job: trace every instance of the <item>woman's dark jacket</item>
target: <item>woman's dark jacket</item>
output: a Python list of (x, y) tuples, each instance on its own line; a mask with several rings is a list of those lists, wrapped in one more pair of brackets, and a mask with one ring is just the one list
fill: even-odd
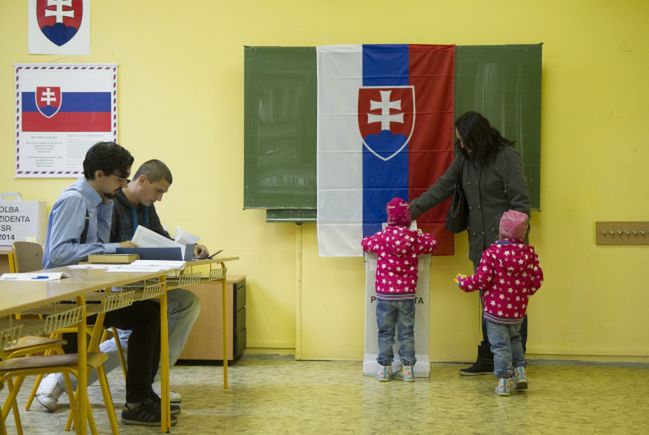
[(498, 238), (499, 222), (503, 213), (510, 209), (530, 214), (530, 202), (528, 186), (520, 156), (512, 146), (505, 146), (498, 151), (492, 159), (485, 165), (465, 159), (460, 152), (446, 171), (432, 187), (410, 203), (411, 211), (413, 219), (451, 196), (461, 164), (463, 164), (462, 185), (469, 207), (469, 258), (476, 266), (479, 262), (482, 252)]

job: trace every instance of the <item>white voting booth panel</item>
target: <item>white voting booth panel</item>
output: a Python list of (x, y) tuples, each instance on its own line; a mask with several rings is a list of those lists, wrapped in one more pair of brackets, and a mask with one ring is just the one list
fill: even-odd
[(35, 241), (43, 244), (44, 242), (47, 220), (47, 211), (45, 201), (23, 201), (19, 193), (0, 193), (0, 246), (11, 246), (13, 242), (20, 241)]
[[(431, 259), (431, 255), (420, 255), (418, 269), (418, 279), (416, 295), (415, 324), (415, 341), (416, 363), (414, 367), (414, 377), (429, 377), (430, 369), (430, 364), (428, 352), (429, 344), (429, 303), (430, 299), (429, 290), (429, 274)], [(378, 329), (376, 321), (376, 294), (375, 289), (376, 255), (365, 253), (365, 270), (366, 278), (365, 295), (366, 299), (365, 310), (365, 348), (363, 366), (363, 376), (374, 376), (378, 369)], [(401, 365), (399, 357), (398, 325), (395, 334), (393, 372), (399, 371)]]

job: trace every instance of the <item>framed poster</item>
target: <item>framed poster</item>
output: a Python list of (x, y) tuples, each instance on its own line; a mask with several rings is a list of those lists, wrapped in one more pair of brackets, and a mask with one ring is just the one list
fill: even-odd
[(16, 93), (16, 177), (50, 177), (63, 178), (76, 177), (82, 173), (82, 162), (89, 147), (100, 141), (116, 141), (117, 137), (117, 65), (99, 64), (21, 64), (15, 65)]

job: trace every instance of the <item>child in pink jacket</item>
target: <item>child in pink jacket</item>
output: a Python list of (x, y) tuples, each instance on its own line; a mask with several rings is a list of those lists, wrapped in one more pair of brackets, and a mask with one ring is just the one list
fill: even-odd
[(411, 217), (408, 203), (400, 198), (393, 198), (387, 205), (387, 227), (371, 236), (364, 238), (361, 243), (364, 251), (377, 254), (377, 264), (375, 284), (377, 302), (376, 311), (379, 352), (377, 360), (379, 365), (376, 377), (381, 382), (389, 381), (392, 377), (393, 348), (395, 329), (397, 323), (400, 344), (399, 351), (402, 367), (398, 373), (394, 374), (395, 378), (410, 382), (414, 381), (413, 367), (416, 361), (414, 338), (415, 296), (418, 277), (418, 255), (431, 253), (437, 248), (437, 242), (428, 234), (410, 229)]
[(484, 251), (479, 264), (474, 275), (468, 277), (461, 275), (456, 276), (459, 287), (466, 292), (482, 290), (483, 316), (486, 322), (488, 339), (494, 356), (494, 372), (499, 381), (495, 391), (497, 395), (508, 396), (512, 387), (512, 371), (517, 392), (527, 389), (528, 383), (525, 367), (526, 365), (520, 332), (521, 324), (526, 314), (528, 298), (539, 289), (543, 280), (543, 274), (538, 257), (532, 246), (525, 244), (524, 240), (528, 227), (528, 215), (514, 210), (510, 210), (504, 213), (500, 221), (500, 238)]

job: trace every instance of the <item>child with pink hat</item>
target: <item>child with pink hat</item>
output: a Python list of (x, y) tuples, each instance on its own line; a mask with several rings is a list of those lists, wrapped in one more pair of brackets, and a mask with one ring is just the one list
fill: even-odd
[[(411, 222), (411, 216), (408, 203), (400, 198), (394, 198), (386, 205), (387, 219), (387, 226), (376, 234), (364, 238), (361, 243), (364, 251), (377, 254), (377, 263), (375, 284), (376, 294), (376, 316), (377, 320), (379, 353), (377, 359), (379, 366), (376, 377), (381, 382), (389, 381), (393, 378), (409, 382), (414, 381), (413, 367), (416, 363), (414, 334), (415, 298), (418, 276), (418, 255), (435, 252), (438, 243), (431, 235), (418, 231), (409, 229)], [(399, 353), (402, 364), (401, 370), (393, 375), (392, 368), (395, 327), (398, 323)]]
[(528, 381), (525, 368), (526, 364), (520, 333), (521, 324), (525, 316), (529, 297), (539, 289), (543, 280), (543, 274), (538, 257), (533, 247), (525, 243), (524, 239), (528, 229), (528, 214), (513, 210), (509, 210), (501, 216), (499, 231), (500, 238), (485, 250), (474, 275), (470, 276), (458, 275), (456, 281), (461, 289), (467, 292), (481, 290), (483, 313), (487, 328), (487, 333), (494, 358), (494, 372), (499, 381), (494, 393), (503, 396), (508, 396), (513, 386), (517, 392), (527, 389)]

